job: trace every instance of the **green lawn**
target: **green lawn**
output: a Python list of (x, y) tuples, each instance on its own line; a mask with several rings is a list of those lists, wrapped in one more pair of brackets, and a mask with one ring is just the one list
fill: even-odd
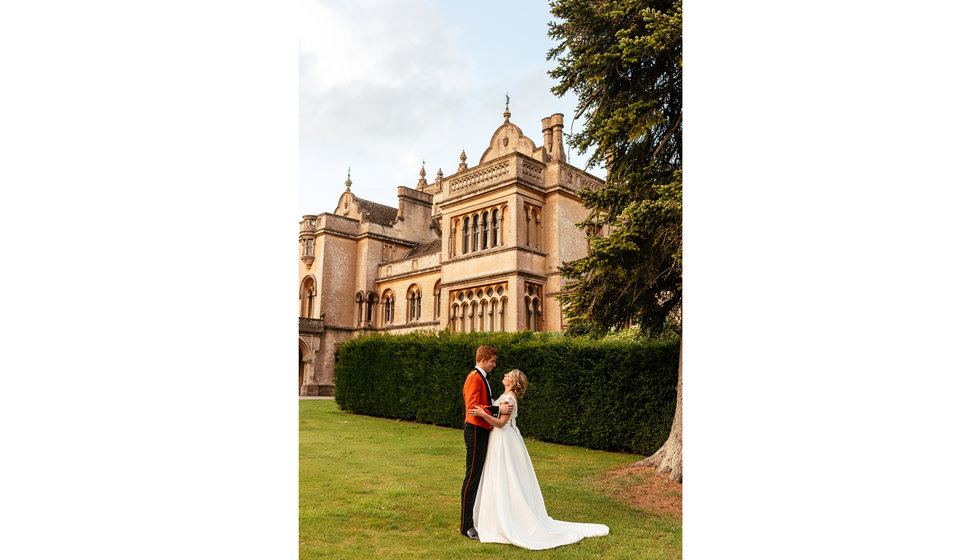
[(339, 410), (334, 400), (299, 400), (299, 555), (300, 559), (326, 558), (335, 559), (472, 558), (667, 559), (681, 559), (681, 522), (677, 518), (655, 515), (634, 509), (603, 492), (602, 473), (635, 462), (641, 456), (604, 452), (526, 440), (550, 516), (556, 519), (607, 524), (611, 528), (609, 536), (585, 539), (576, 544), (543, 551), (531, 551), (509, 545), (479, 543), (459, 535), (459, 493), (464, 471), (465, 449), (461, 430), (350, 414)]

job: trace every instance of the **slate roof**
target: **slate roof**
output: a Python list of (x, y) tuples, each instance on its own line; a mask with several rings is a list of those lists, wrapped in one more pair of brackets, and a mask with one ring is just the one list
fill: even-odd
[(389, 225), (393, 224), (397, 216), (398, 209), (354, 196), (354, 199), (358, 209), (366, 221), (382, 225)]
[(409, 258), (414, 258), (426, 255), (441, 252), (442, 239), (437, 239), (432, 241), (418, 244), (401, 260)]

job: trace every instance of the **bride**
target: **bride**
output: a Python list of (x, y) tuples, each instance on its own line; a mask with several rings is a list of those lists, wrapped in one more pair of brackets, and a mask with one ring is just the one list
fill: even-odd
[(473, 513), (474, 524), (481, 542), (507, 543), (533, 550), (548, 549), (577, 542), (583, 538), (608, 535), (607, 525), (553, 520), (547, 513), (533, 467), (521, 434), (515, 422), (518, 413), (517, 398), (522, 396), (527, 386), (527, 378), (521, 370), (514, 369), (503, 376), (504, 393), (493, 405), (509, 400), (514, 406), (512, 413), (495, 418), (481, 408), (472, 408), (468, 413), (482, 418), (494, 426), (489, 439), (483, 475), (476, 495)]

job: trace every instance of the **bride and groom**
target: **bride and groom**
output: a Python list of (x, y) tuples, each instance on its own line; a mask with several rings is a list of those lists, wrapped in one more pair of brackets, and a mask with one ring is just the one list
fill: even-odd
[(530, 458), (515, 420), (517, 416), (517, 399), (522, 396), (527, 385), (526, 375), (516, 368), (503, 376), (504, 394), (494, 402), (487, 376), (496, 364), (497, 350), (489, 346), (480, 346), (476, 353), (476, 368), (466, 377), (463, 392), (467, 414), (463, 429), (466, 448), (466, 472), (461, 493), (462, 508), (460, 532), (469, 538), (483, 542), (507, 543), (533, 550), (552, 548), (577, 542), (583, 538), (608, 535), (607, 525), (558, 521), (548, 515)]

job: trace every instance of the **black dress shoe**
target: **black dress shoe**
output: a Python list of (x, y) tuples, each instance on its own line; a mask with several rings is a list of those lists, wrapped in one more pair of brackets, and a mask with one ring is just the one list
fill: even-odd
[(479, 536), (475, 528), (469, 528), (465, 534), (468, 538), (475, 540), (479, 540)]

